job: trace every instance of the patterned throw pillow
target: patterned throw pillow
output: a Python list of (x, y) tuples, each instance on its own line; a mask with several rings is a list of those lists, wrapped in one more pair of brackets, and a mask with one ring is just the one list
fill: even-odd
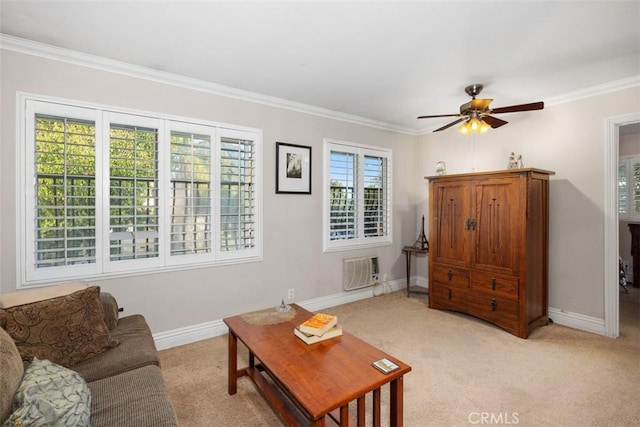
[(50, 360), (55, 363), (69, 367), (118, 345), (120, 341), (111, 338), (103, 317), (103, 308), (99, 298), (99, 287), (94, 286), (67, 295), (0, 310), (0, 327), (4, 328), (14, 340), (23, 360), (30, 361), (33, 357)]
[(21, 383), (14, 398), (13, 413), (4, 423), (4, 427), (22, 426), (37, 427), (51, 427), (58, 426), (63, 427), (74, 426), (78, 427), (90, 425), (91, 392), (85, 381), (79, 373), (55, 364), (50, 361), (35, 359), (26, 369)]

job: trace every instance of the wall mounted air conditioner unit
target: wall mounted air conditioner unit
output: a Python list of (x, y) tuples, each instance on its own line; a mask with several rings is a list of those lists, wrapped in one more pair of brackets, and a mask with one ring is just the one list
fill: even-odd
[(378, 257), (374, 256), (369, 257), (346, 259), (343, 260), (343, 287), (346, 291), (372, 286), (378, 282), (379, 274)]

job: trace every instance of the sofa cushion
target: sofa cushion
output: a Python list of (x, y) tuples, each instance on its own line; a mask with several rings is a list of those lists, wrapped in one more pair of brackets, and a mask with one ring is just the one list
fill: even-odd
[(177, 426), (177, 418), (159, 367), (150, 365), (96, 381), (87, 383), (93, 395), (91, 407), (91, 427), (130, 427), (149, 426), (160, 427)]
[(103, 306), (104, 317), (105, 323), (110, 331), (116, 328), (118, 324), (119, 313), (118, 310), (119, 310), (117, 302), (113, 295), (107, 292), (100, 292), (99, 298)]
[(67, 367), (101, 353), (110, 348), (117, 346), (119, 342), (111, 337), (103, 318), (103, 309), (99, 297), (99, 287), (94, 286), (67, 295), (0, 310), (0, 327), (4, 328), (14, 340), (23, 360), (27, 361), (35, 357), (48, 360)]
[(159, 359), (151, 331), (143, 315), (136, 314), (121, 318), (116, 329), (110, 331), (111, 337), (119, 341), (120, 345), (101, 354), (97, 357), (88, 359), (70, 367), (81, 374), (89, 382), (148, 365), (159, 365)]
[(12, 412), (13, 398), (22, 380), (24, 369), (20, 354), (12, 338), (8, 335), (4, 329), (0, 328), (0, 423), (7, 419)]
[(14, 411), (4, 425), (43, 427), (48, 426), (90, 426), (91, 393), (85, 381), (78, 373), (46, 360), (41, 360), (34, 358), (32, 363), (26, 369), (21, 383), (15, 395), (14, 402)]
[(83, 281), (74, 281), (53, 286), (19, 291), (15, 292), (0, 294), (0, 308), (7, 308), (61, 296), (67, 295), (80, 290), (88, 288), (88, 283)]

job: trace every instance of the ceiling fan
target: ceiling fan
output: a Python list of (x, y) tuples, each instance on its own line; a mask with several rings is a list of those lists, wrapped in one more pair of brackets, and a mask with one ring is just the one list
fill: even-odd
[(444, 130), (461, 122), (466, 121), (459, 129), (462, 133), (481, 133), (491, 128), (497, 128), (509, 122), (492, 116), (492, 114), (498, 114), (536, 110), (540, 110), (544, 108), (544, 102), (537, 102), (490, 109), (489, 106), (493, 99), (477, 99), (476, 96), (479, 95), (483, 88), (483, 84), (473, 84), (465, 87), (465, 92), (472, 97), (472, 100), (461, 105), (459, 114), (453, 114), (431, 115), (419, 116), (418, 119), (429, 118), (454, 117), (459, 117), (456, 120), (433, 131), (436, 132)]

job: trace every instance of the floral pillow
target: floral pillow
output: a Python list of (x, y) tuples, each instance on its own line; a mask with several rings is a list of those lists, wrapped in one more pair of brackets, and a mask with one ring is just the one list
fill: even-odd
[(2, 427), (24, 426), (35, 427), (62, 427), (73, 426), (77, 427), (90, 426), (91, 392), (82, 376), (76, 372), (46, 360), (41, 360), (34, 358), (32, 363), (26, 369), (20, 385), (14, 397), (13, 412)]
[(23, 360), (29, 361), (33, 358), (46, 359), (63, 366), (69, 367), (118, 345), (119, 341), (110, 337), (109, 331), (104, 321), (103, 308), (99, 298), (100, 287), (94, 286), (66, 295), (0, 310), (0, 325), (13, 339)]

